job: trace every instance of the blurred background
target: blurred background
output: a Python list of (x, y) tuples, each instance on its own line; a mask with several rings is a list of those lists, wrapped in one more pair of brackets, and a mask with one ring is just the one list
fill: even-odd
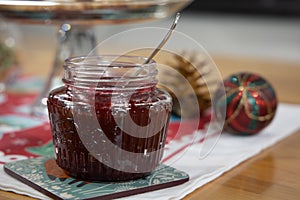
[(251, 14), (257, 15), (261, 15), (294, 16), (300, 16), (300, 0), (229, 0), (225, 1), (219, 0), (209, 0), (211, 1), (203, 0), (198, 0), (193, 2), (191, 6), (186, 10), (195, 11), (215, 12), (228, 13)]
[[(181, 19), (179, 24), (177, 30), (191, 37), (204, 47), (217, 63), (219, 58), (252, 59), (264, 61), (265, 60), (272, 61), (275, 63), (281, 62), (293, 64), (300, 67), (300, 0), (229, 0), (225, 1), (219, 0), (196, 0), (183, 10)], [(19, 58), (24, 74), (35, 75), (46, 77), (53, 63), (53, 59), (55, 54), (57, 27), (50, 25), (29, 25), (15, 24), (14, 27), (17, 33), (16, 46), (18, 50)], [(99, 42), (116, 33), (138, 27), (160, 27), (169, 28), (173, 17), (141, 23), (118, 25), (99, 25), (95, 26), (95, 31)]]
[[(225, 1), (219, 0), (197, 0), (184, 9), (181, 20), (177, 28), (177, 30), (193, 38), (205, 48), (211, 56), (222, 56), (255, 59), (267, 59), (273, 61), (295, 63), (300, 66), (300, 0), (229, 0)], [(56, 28), (52, 26), (30, 25), (18, 25), (17, 28), (20, 33), (21, 37), (18, 41), (22, 50), (21, 61), (26, 74), (33, 74), (43, 76), (47, 75), (47, 71), (52, 64), (55, 51), (56, 41), (55, 42)], [(96, 34), (99, 42), (107, 38), (111, 35), (131, 28), (142, 27), (161, 27), (168, 28), (173, 18), (173, 17), (151, 22), (146, 22), (134, 24), (116, 25), (101, 25), (95, 26)], [(27, 57), (32, 59), (23, 59)], [(39, 67), (31, 67), (34, 65)]]

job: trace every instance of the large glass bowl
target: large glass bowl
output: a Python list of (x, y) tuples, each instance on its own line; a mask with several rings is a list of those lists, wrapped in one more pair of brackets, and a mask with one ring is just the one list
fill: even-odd
[(0, 3), (0, 12), (2, 16), (22, 22), (31, 23), (42, 23), (51, 21), (53, 23), (60, 23), (63, 21), (74, 24), (94, 24), (104, 23), (108, 24), (115, 23), (122, 23), (136, 21), (148, 20), (162, 18), (166, 17), (181, 9), (192, 1), (190, 0), (89, 0), (22, 0), (17, 1), (3, 0)]

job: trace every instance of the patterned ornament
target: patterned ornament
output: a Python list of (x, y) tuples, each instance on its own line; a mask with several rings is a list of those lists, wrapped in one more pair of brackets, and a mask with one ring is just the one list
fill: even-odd
[[(221, 94), (220, 90), (216, 90), (215, 97), (217, 102), (214, 108), (216, 118), (220, 121), (225, 119), (224, 130), (231, 133), (242, 135), (252, 135), (257, 133), (270, 124), (275, 115), (277, 106), (277, 100), (275, 92), (272, 86), (265, 79), (258, 75), (251, 73), (238, 73), (228, 77), (224, 80), (225, 94)], [(226, 106), (226, 111), (224, 114), (219, 111), (224, 110), (224, 106)]]

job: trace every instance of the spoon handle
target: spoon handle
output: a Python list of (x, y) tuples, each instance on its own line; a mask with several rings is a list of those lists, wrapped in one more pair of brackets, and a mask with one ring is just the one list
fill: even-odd
[(179, 12), (176, 15), (175, 19), (167, 34), (166, 35), (160, 43), (151, 54), (145, 62), (144, 64), (148, 64), (151, 60), (161, 49), (166, 42), (167, 42), (176, 26), (179, 20), (180, 16), (181, 16)]

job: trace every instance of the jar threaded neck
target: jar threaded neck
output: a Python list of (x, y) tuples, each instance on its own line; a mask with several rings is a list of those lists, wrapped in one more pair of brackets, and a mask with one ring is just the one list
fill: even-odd
[(149, 64), (144, 64), (147, 58), (135, 56), (125, 56), (106, 55), (102, 56), (74, 57), (66, 60), (64, 66), (64, 73), (63, 82), (68, 85), (72, 87), (85, 88), (94, 88), (98, 90), (124, 90), (141, 89), (155, 86), (157, 83), (156, 75), (157, 75), (156, 63), (152, 60)]

